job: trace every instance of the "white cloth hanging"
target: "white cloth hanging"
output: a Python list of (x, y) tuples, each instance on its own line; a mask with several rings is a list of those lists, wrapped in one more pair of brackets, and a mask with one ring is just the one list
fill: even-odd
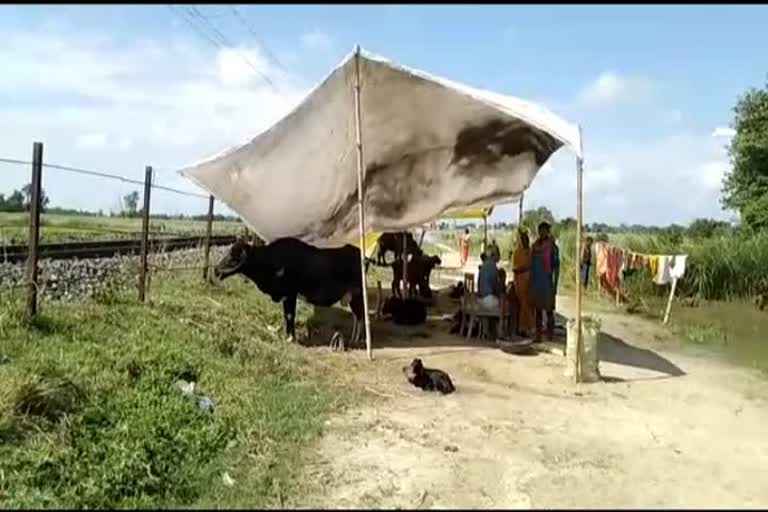
[(658, 265), (657, 272), (655, 277), (654, 282), (659, 285), (663, 285), (667, 284), (671, 281), (670, 268), (672, 267), (675, 257), (675, 256), (660, 255), (658, 258)]
[(657, 273), (653, 281), (657, 284), (662, 285), (668, 284), (672, 281), (681, 279), (685, 274), (688, 255), (676, 255), (674, 256), (659, 256)]
[(687, 255), (679, 255), (675, 257), (674, 262), (669, 271), (671, 279), (679, 280), (684, 276), (686, 269)]

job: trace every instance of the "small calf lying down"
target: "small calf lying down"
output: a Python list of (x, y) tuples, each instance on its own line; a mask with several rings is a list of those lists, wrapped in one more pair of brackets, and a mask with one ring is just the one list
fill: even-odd
[(395, 324), (402, 325), (417, 325), (422, 324), (426, 321), (427, 313), (427, 308), (425, 304), (416, 299), (409, 298), (403, 299), (394, 296), (387, 298), (382, 307), (382, 311), (383, 315), (391, 317)]
[(448, 374), (442, 370), (436, 369), (425, 368), (420, 359), (416, 358), (409, 365), (402, 368), (403, 373), (405, 374), (409, 383), (426, 391), (438, 391), (443, 394), (447, 394), (452, 393), (455, 389)]

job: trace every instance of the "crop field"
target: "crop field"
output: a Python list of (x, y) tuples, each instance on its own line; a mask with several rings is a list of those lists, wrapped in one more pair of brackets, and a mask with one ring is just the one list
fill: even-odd
[[(49, 214), (43, 213), (41, 217), (40, 237), (42, 242), (110, 239), (138, 237), (141, 231), (142, 218), (128, 218), (122, 217)], [(150, 230), (153, 235), (183, 236), (190, 235), (204, 235), (206, 227), (206, 221), (150, 218)], [(28, 236), (28, 213), (0, 212), (0, 244), (25, 244)], [(241, 232), (244, 225), (238, 222), (213, 220), (212, 227), (213, 234), (227, 234)]]

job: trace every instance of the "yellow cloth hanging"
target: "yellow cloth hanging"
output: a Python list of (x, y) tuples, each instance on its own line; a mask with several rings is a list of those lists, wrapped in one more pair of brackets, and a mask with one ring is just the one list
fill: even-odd
[[(364, 254), (369, 257), (372, 257), (374, 251), (379, 238), (382, 233), (380, 232), (370, 232), (365, 235), (364, 240)], [(359, 238), (349, 241), (350, 244), (356, 246), (354, 247), (359, 247)]]
[(659, 257), (658, 255), (651, 255), (649, 258), (649, 267), (652, 277), (653, 275), (654, 279), (658, 271)]

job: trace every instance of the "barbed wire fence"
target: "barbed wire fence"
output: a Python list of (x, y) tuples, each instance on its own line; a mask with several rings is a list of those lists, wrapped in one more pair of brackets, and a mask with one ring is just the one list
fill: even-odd
[[(43, 162), (43, 143), (36, 141), (33, 145), (33, 156), (31, 161), (0, 157), (0, 163), (31, 167), (31, 176), (26, 201), (28, 235), (25, 244), (7, 244), (2, 224), (0, 228), (2, 243), (1, 262), (9, 262), (9, 254), (16, 254), (17, 261), (22, 250), (26, 252), (26, 263), (23, 269), (23, 277), (16, 282), (0, 284), (0, 292), (10, 290), (26, 290), (26, 319), (32, 321), (36, 318), (41, 294), (47, 283), (40, 279), (40, 260), (52, 254), (56, 257), (87, 258), (100, 251), (109, 253), (111, 243), (116, 254), (126, 253), (139, 259), (136, 284), (139, 303), (146, 303), (149, 299), (149, 292), (153, 274), (198, 271), (204, 280), (211, 281), (211, 246), (232, 243), (237, 236), (250, 236), (246, 225), (222, 222), (221, 234), (214, 234), (215, 200), (214, 196), (190, 192), (160, 184), (156, 177), (157, 173), (171, 172), (146, 166), (143, 181), (112, 173)], [(78, 226), (75, 230), (100, 235), (110, 235), (112, 239), (41, 244), (41, 217), (45, 206), (42, 201), (44, 169), (143, 186), (142, 207), (139, 211), (141, 224), (140, 229), (106, 227), (102, 226)], [(193, 231), (197, 236), (190, 236), (189, 225), (175, 224), (176, 219), (160, 215), (153, 218), (152, 210), (153, 200), (157, 194), (173, 194), (206, 200), (207, 208), (203, 232)], [(198, 256), (188, 258), (180, 265), (174, 264), (170, 252), (180, 248), (192, 249)], [(123, 240), (114, 240), (116, 234), (122, 237), (139, 237)], [(96, 278), (100, 277), (100, 270), (95, 270)], [(153, 227), (152, 220), (159, 221)]]

